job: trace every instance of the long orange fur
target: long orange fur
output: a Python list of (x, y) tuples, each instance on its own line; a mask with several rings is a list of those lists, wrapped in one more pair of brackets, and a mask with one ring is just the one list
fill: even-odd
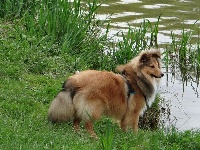
[[(100, 119), (104, 115), (114, 118), (120, 121), (121, 128), (125, 131), (130, 126), (136, 133), (138, 130), (138, 125), (139, 117), (143, 112), (148, 104), (150, 107), (154, 100), (159, 83), (160, 79), (163, 75), (160, 68), (160, 63), (159, 59), (161, 54), (159, 50), (153, 49), (143, 51), (136, 57), (128, 63), (124, 65), (118, 66), (116, 70), (121, 74), (116, 74), (112, 72), (104, 71), (88, 70), (76, 73), (68, 78), (63, 85), (63, 89), (55, 98), (52, 102), (49, 109), (48, 119), (52, 122), (61, 122), (73, 120), (74, 129), (78, 129), (81, 121), (85, 121), (85, 127), (92, 136), (96, 137), (96, 134), (93, 129), (93, 121)], [(133, 92), (130, 92), (130, 88)]]

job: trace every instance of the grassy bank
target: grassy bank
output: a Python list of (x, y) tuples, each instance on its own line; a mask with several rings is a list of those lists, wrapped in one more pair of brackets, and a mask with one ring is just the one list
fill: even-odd
[(75, 149), (110, 149), (109, 146), (113, 149), (200, 149), (199, 139), (200, 141), (200, 133), (198, 132), (189, 131), (179, 132), (175, 130), (171, 130), (167, 131), (163, 130), (157, 130), (153, 131), (147, 130), (140, 130), (138, 134), (133, 134), (131, 130), (124, 134), (119, 128), (118, 125), (105, 118), (97, 123), (95, 129), (100, 139), (96, 140), (90, 138), (85, 129), (82, 129), (78, 132), (73, 131), (71, 124), (65, 124), (53, 126), (48, 123), (46, 116), (49, 103), (61, 88), (62, 78), (52, 78), (52, 76), (46, 75), (47, 76), (41, 75), (25, 74), (18, 80), (8, 77), (1, 78), (0, 86), (1, 88), (0, 104), (1, 108), (0, 117), (1, 117), (0, 122), (1, 131), (0, 138), (0, 149), (4, 150), (9, 149)]
[[(13, 0), (10, 1), (3, 1), (0, 7), (1, 16), (0, 23), (0, 92), (0, 149), (75, 149), (200, 149), (200, 133), (197, 131), (189, 131), (179, 132), (174, 129), (158, 129), (153, 131), (147, 130), (140, 130), (138, 134), (134, 134), (130, 131), (123, 133), (119, 128), (117, 124), (106, 118), (96, 123), (95, 129), (99, 137), (98, 140), (91, 139), (84, 129), (78, 132), (73, 131), (71, 124), (64, 124), (53, 126), (48, 123), (46, 117), (49, 104), (56, 94), (61, 90), (61, 86), (66, 77), (78, 70), (92, 69), (107, 70), (114, 70), (116, 65), (126, 63), (140, 51), (145, 48), (157, 46), (156, 37), (157, 37), (159, 18), (157, 24), (153, 25), (149, 22), (143, 22), (140, 29), (129, 29), (127, 34), (122, 33), (123, 41), (113, 44), (107, 34), (109, 30), (109, 21), (95, 20), (96, 10), (100, 7), (96, 1), (81, 4), (80, 0), (72, 3), (64, 0), (51, 1), (38, 3), (40, 1), (20, 1), (24, 3)], [(146, 34), (151, 32), (151, 38), (146, 40)], [(170, 56), (173, 51), (166, 53), (166, 59)], [(103, 34), (100, 29), (108, 29)]]

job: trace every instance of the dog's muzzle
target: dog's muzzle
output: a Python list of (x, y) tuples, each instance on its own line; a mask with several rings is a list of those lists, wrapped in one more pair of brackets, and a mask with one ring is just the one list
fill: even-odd
[(162, 73), (161, 72), (160, 76), (157, 76), (152, 74), (151, 76), (157, 78), (161, 78), (165, 75)]

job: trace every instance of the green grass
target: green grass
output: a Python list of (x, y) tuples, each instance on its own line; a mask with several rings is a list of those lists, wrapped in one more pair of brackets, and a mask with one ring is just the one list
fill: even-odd
[[(74, 131), (71, 124), (52, 125), (47, 122), (47, 112), (50, 103), (60, 90), (63, 82), (66, 78), (77, 70), (91, 69), (108, 70), (114, 70), (116, 65), (125, 63), (128, 61), (143, 49), (150, 47), (157, 47), (157, 38), (159, 19), (155, 26), (146, 20), (141, 25), (139, 29), (129, 28), (127, 35), (122, 32), (123, 41), (115, 44), (110, 41), (106, 33), (109, 31), (109, 21), (100, 21), (95, 19), (96, 11), (99, 5), (96, 1), (88, 1), (84, 3), (80, 1), (69, 2), (64, 0), (50, 1), (43, 1), (38, 5), (38, 1), (19, 1), (12, 0), (8, 1), (3, 1), (0, 6), (1, 17), (0, 22), (0, 92), (0, 149), (4, 150), (11, 149), (106, 149), (104, 150), (113, 149), (128, 149), (132, 150), (139, 149), (200, 149), (200, 135), (199, 131), (189, 131), (179, 132), (174, 129), (165, 130), (157, 128), (157, 121), (150, 120), (150, 122), (155, 122), (156, 130), (144, 130), (140, 129), (138, 134), (133, 134), (132, 131), (122, 132), (118, 125), (106, 117), (95, 123), (95, 130), (99, 138), (97, 141), (90, 137), (84, 128), (77, 132)], [(193, 59), (199, 66), (199, 50), (198, 55), (187, 57)], [(171, 53), (167, 53), (164, 60), (169, 63), (169, 57)], [(176, 47), (181, 43), (172, 43), (171, 47)], [(151, 33), (150, 39), (146, 39), (146, 33)], [(107, 32), (101, 33), (101, 28), (106, 28)], [(187, 56), (192, 51), (187, 51), (182, 56)], [(142, 120), (147, 125), (149, 121)], [(105, 48), (110, 50), (105, 53)], [(183, 37), (187, 39), (185, 32)], [(146, 128), (142, 124), (141, 128)]]
[(60, 91), (59, 86), (60, 80), (56, 80), (52, 79), (47, 76), (32, 76), (27, 75), (24, 79), (17, 81), (13, 79), (7, 79), (1, 82), (1, 86), (4, 85), (4, 89), (1, 88), (2, 93), (1, 98), (1, 115), (0, 125), (1, 129), (0, 140), (0, 149), (66, 149), (198, 149), (200, 148), (199, 139), (200, 141), (200, 136), (199, 132), (188, 131), (182, 132), (178, 132), (175, 130), (163, 131), (165, 130), (150, 131), (140, 130), (138, 134), (133, 134), (131, 130), (124, 134), (119, 128), (118, 125), (106, 118), (96, 123), (95, 129), (99, 137), (99, 140), (94, 140), (88, 135), (84, 129), (82, 129), (78, 132), (73, 131), (71, 124), (64, 124), (53, 126), (48, 123), (46, 116), (49, 101), (53, 98), (57, 91)]
[(138, 134), (133, 134), (131, 130), (124, 134), (119, 128), (118, 125), (106, 118), (96, 123), (95, 129), (99, 137), (99, 140), (94, 140), (88, 135), (84, 129), (82, 129), (78, 132), (73, 131), (71, 124), (64, 124), (53, 126), (48, 123), (46, 116), (49, 103), (61, 88), (62, 78), (56, 79), (49, 76), (26, 74), (19, 80), (13, 79), (8, 77), (1, 79), (0, 85), (1, 89), (0, 104), (1, 109), (0, 112), (1, 117), (0, 122), (1, 131), (0, 138), (0, 149), (4, 150), (9, 149), (179, 149), (200, 149), (199, 139), (200, 141), (200, 133), (191, 131), (179, 132), (175, 130), (163, 131), (165, 130), (150, 131), (140, 130)]

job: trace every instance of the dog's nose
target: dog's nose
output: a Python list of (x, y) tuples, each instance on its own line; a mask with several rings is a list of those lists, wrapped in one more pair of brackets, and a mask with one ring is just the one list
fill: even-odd
[(161, 73), (161, 77), (165, 76), (163, 75), (165, 74)]

